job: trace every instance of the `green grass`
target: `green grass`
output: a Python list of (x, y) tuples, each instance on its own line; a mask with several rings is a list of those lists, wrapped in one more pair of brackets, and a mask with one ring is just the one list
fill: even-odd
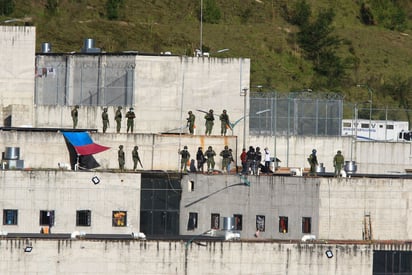
[[(50, 16), (45, 8), (45, 0), (37, 1), (21, 0), (16, 2), (15, 13), (9, 17), (0, 17), (0, 19), (32, 17), (31, 23), (37, 27), (36, 51), (40, 51), (42, 42), (51, 42), (53, 52), (64, 52), (79, 51), (82, 47), (84, 38), (94, 38), (96, 46), (108, 52), (118, 52), (126, 50), (155, 53), (169, 51), (179, 55), (191, 54), (199, 46), (200, 34), (200, 26), (198, 18), (200, 0), (124, 0), (125, 6), (119, 11), (120, 19), (116, 21), (106, 20), (105, 0), (60, 0), (57, 14)], [(311, 63), (304, 59), (295, 39), (297, 28), (287, 23), (282, 17), (282, 5), (289, 5), (293, 1), (281, 0), (216, 0), (221, 11), (222, 17), (219, 24), (203, 24), (203, 45), (211, 49), (212, 56), (231, 57), (246, 57), (251, 59), (251, 88), (262, 84), (266, 89), (284, 92), (310, 87), (315, 77)], [(346, 102), (356, 102), (368, 100), (368, 90), (356, 88), (356, 83), (368, 83), (377, 93), (374, 100), (375, 106), (400, 106), (398, 102), (380, 90), (396, 76), (403, 80), (409, 79), (412, 68), (412, 34), (410, 29), (405, 30), (404, 34), (386, 29), (381, 26), (365, 26), (359, 22), (359, 6), (362, 1), (336, 0), (307, 0), (316, 14), (320, 9), (333, 8), (336, 14), (334, 25), (336, 34), (345, 39), (346, 43), (339, 52), (342, 57), (347, 57), (354, 53), (358, 61), (358, 66), (350, 70), (348, 78), (342, 86), (328, 89), (344, 94)], [(408, 14), (412, 14), (412, 4), (405, 1), (403, 5)], [(222, 48), (229, 48), (230, 51), (217, 55), (213, 53)], [(412, 92), (407, 92), (407, 98), (412, 103)]]

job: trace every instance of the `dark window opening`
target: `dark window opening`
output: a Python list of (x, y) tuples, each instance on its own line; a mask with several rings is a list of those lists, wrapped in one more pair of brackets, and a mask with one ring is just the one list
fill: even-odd
[(235, 214), (234, 217), (234, 229), (237, 230), (241, 231), (242, 229), (242, 215), (240, 214)]
[(386, 124), (386, 129), (394, 130), (392, 129), (394, 129), (394, 125), (388, 124), (387, 126)]
[(256, 230), (261, 231), (259, 232), (264, 232), (265, 230), (265, 216), (263, 215), (257, 215), (256, 218)]
[(112, 226), (115, 227), (126, 227), (127, 225), (127, 211), (113, 211), (112, 214)]
[(187, 230), (195, 230), (197, 228), (198, 224), (198, 213), (191, 212), (190, 211), (189, 216), (187, 227)]
[(51, 227), (54, 226), (55, 212), (54, 210), (41, 210), (40, 213), (40, 220), (39, 222), (40, 226), (47, 226)]
[(220, 227), (220, 214), (214, 213), (212, 213), (211, 216), (211, 229), (219, 229)]
[(373, 256), (373, 275), (412, 275), (412, 251), (374, 251)]
[(3, 225), (17, 225), (18, 219), (18, 210), (10, 209), (4, 209), (3, 212)]
[(311, 233), (311, 218), (309, 217), (303, 217), (302, 220), (302, 233)]
[(78, 210), (76, 213), (76, 226), (91, 226), (91, 211), (89, 210)]
[(282, 233), (288, 233), (288, 217), (284, 216), (280, 216), (279, 219), (279, 232)]
[(361, 128), (369, 128), (369, 123), (361, 123)]

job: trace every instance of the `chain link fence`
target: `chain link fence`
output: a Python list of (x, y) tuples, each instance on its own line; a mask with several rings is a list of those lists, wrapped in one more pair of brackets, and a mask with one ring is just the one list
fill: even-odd
[(343, 113), (343, 101), (341, 97), (336, 94), (314, 93), (308, 89), (304, 91), (294, 92), (285, 95), (276, 92), (266, 93), (251, 93), (250, 98), (250, 115), (249, 125), (250, 135), (266, 135), (289, 136), (295, 135), (310, 136), (336, 136), (341, 135), (341, 128)]

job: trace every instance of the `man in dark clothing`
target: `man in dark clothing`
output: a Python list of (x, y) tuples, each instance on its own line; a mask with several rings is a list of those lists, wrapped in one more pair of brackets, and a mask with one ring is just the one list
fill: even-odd
[(125, 159), (125, 154), (123, 150), (123, 145), (120, 145), (119, 148), (118, 153), (118, 157), (119, 167), (120, 171), (124, 171)]
[(196, 155), (197, 165), (198, 172), (199, 171), (204, 172), (204, 165), (205, 159), (204, 155), (202, 151), (202, 147), (199, 147)]
[(71, 112), (71, 116), (73, 121), (73, 129), (76, 129), (78, 122), (78, 113), (79, 105), (75, 105)]
[(137, 165), (139, 162), (142, 168), (143, 168), (139, 155), (138, 150), (138, 146), (135, 146), (133, 151), (132, 152), (132, 157), (134, 165), (133, 170), (136, 171), (137, 167)]
[[(249, 149), (246, 154), (247, 154), (247, 170), (251, 169), (251, 173), (254, 173), (255, 169), (254, 167), (256, 166), (255, 150), (252, 145), (251, 147), (250, 145)], [(248, 171), (247, 172), (248, 174)]]

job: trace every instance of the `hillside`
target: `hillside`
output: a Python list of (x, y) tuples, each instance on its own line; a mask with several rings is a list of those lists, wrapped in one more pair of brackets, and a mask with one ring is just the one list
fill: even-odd
[[(324, 86), (314, 72), (313, 65), (304, 55), (297, 41), (298, 27), (285, 21), (285, 6), (289, 11), (295, 1), (279, 0), (215, 0), (215, 5), (220, 13), (220, 18), (216, 24), (203, 22), (203, 47), (210, 50), (211, 56), (222, 57), (245, 57), (251, 59), (251, 90), (261, 84), (264, 90), (274, 90), (285, 92), (307, 88), (319, 91), (342, 93), (345, 97), (345, 102), (362, 102), (368, 100), (370, 95), (368, 89), (356, 87), (358, 83), (367, 84), (373, 91), (373, 108), (412, 108), (412, 79), (409, 72), (412, 71), (412, 34), (411, 30), (412, 4), (407, 1), (399, 1), (407, 16), (407, 26), (401, 31), (390, 30), (378, 22), (373, 25), (362, 25), (360, 18), (360, 9), (362, 1), (334, 0), (307, 0), (315, 19), (317, 12), (331, 8), (336, 14), (333, 20), (334, 34), (342, 38), (342, 44), (338, 51), (339, 55), (353, 61), (347, 69), (348, 75), (336, 86)], [(201, 0), (119, 0), (117, 19), (109, 20), (105, 0), (44, 0), (40, 1), (18, 0), (12, 13), (7, 16), (0, 16), (0, 22), (12, 18), (22, 18), (25, 23), (15, 22), (10, 24), (29, 24), (37, 27), (37, 43), (36, 50), (40, 51), (42, 42), (51, 42), (53, 52), (63, 52), (80, 51), (84, 38), (94, 38), (96, 46), (108, 52), (131, 50), (153, 53), (168, 51), (180, 55), (192, 55), (200, 43), (200, 28), (199, 17)], [(204, 16), (208, 9), (207, 4), (214, 0), (204, 0)], [(231, 49), (221, 53), (216, 52), (223, 48)], [(381, 118), (383, 113), (373, 115)], [(398, 118), (406, 118), (403, 114)]]

